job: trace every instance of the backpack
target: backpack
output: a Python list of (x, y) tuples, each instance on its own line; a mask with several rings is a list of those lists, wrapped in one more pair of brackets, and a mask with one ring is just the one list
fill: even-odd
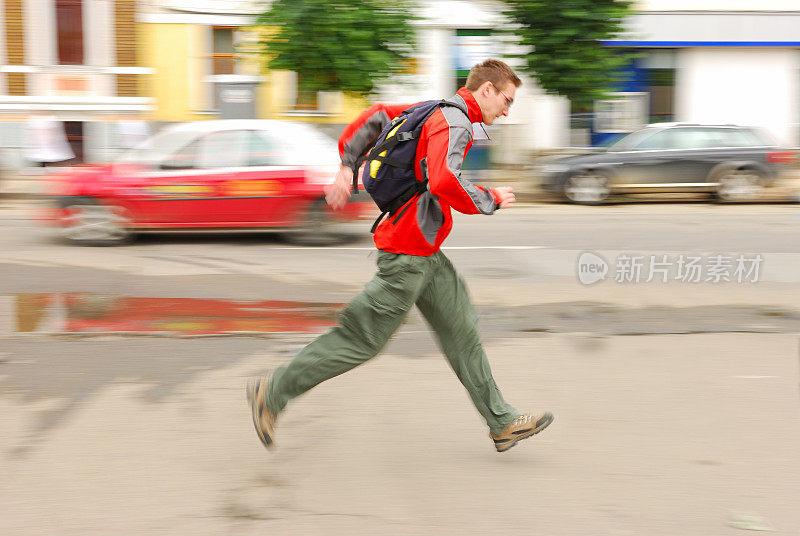
[(459, 104), (444, 100), (431, 100), (419, 103), (405, 110), (385, 126), (371, 145), (367, 147), (355, 167), (356, 171), (353, 187), (357, 192), (357, 171), (362, 161), (366, 163), (362, 176), (362, 184), (382, 212), (371, 228), (372, 233), (386, 214), (393, 215), (396, 211), (411, 199), (427, 190), (427, 180), (421, 181), (416, 179), (414, 167), (417, 148), (421, 131), (428, 118), (437, 110), (446, 106), (455, 107), (468, 116), (466, 108)]

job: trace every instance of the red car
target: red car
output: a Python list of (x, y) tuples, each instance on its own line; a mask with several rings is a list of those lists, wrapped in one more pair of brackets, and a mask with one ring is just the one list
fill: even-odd
[(335, 223), (374, 216), (377, 210), (366, 193), (359, 192), (342, 211), (331, 211), (324, 200), (324, 187), (333, 180), (339, 161), (336, 143), (310, 125), (268, 120), (221, 120), (179, 124), (166, 128), (110, 165), (76, 167), (63, 174), (51, 176), (48, 193), (55, 204), (50, 220), (62, 227), (63, 235), (72, 242), (90, 245), (111, 245), (124, 243), (139, 231), (191, 229), (271, 229), (292, 230), (287, 236), (307, 244), (327, 244), (340, 238)]

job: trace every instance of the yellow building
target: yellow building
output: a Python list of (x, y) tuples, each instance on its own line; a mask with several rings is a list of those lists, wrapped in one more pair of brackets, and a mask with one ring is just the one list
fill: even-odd
[[(264, 4), (247, 0), (208, 0), (204, 1), (163, 0), (151, 3), (138, 17), (142, 28), (141, 52), (142, 62), (153, 69), (147, 91), (154, 99), (156, 107), (151, 118), (156, 121), (181, 121), (214, 119), (225, 116), (220, 107), (227, 94), (218, 95), (221, 85), (238, 84), (255, 88), (253, 110), (254, 118), (287, 119), (335, 124), (347, 123), (364, 108), (364, 101), (350, 99), (337, 92), (321, 92), (310, 102), (298, 103), (296, 88), (296, 74), (289, 72), (266, 72), (259, 50), (259, 32), (268, 31), (253, 25)], [(236, 98), (243, 98), (240, 92)]]

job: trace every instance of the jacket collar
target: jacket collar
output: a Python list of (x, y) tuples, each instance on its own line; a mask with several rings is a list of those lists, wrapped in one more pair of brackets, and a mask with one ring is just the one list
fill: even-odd
[(480, 107), (471, 92), (465, 87), (461, 87), (456, 94), (463, 98), (467, 106), (468, 116), (473, 123), (480, 123), (483, 119), (482, 113)]

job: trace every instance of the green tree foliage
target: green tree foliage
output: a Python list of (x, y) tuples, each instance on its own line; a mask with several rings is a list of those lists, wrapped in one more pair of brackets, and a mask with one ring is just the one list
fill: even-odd
[(600, 41), (615, 39), (622, 31), (622, 20), (632, 13), (632, 1), (624, 0), (506, 0), (508, 17), (520, 27), (512, 31), (520, 39), (519, 44), (529, 47), (533, 52), (518, 56), (525, 60), (524, 71), (537, 79), (541, 87), (548, 93), (561, 95), (570, 99), (575, 110), (589, 107), (593, 101), (612, 89), (621, 76), (618, 70), (635, 56), (620, 48), (603, 46)]
[(341, 91), (362, 96), (370, 93), (380, 80), (408, 68), (408, 60), (414, 48), (415, 35), (410, 23), (415, 18), (410, 0), (274, 0), (267, 11), (258, 18), (258, 23), (269, 27), (261, 42), (266, 63), (269, 69), (294, 71), (298, 73), (298, 92), (307, 94), (319, 91)]

